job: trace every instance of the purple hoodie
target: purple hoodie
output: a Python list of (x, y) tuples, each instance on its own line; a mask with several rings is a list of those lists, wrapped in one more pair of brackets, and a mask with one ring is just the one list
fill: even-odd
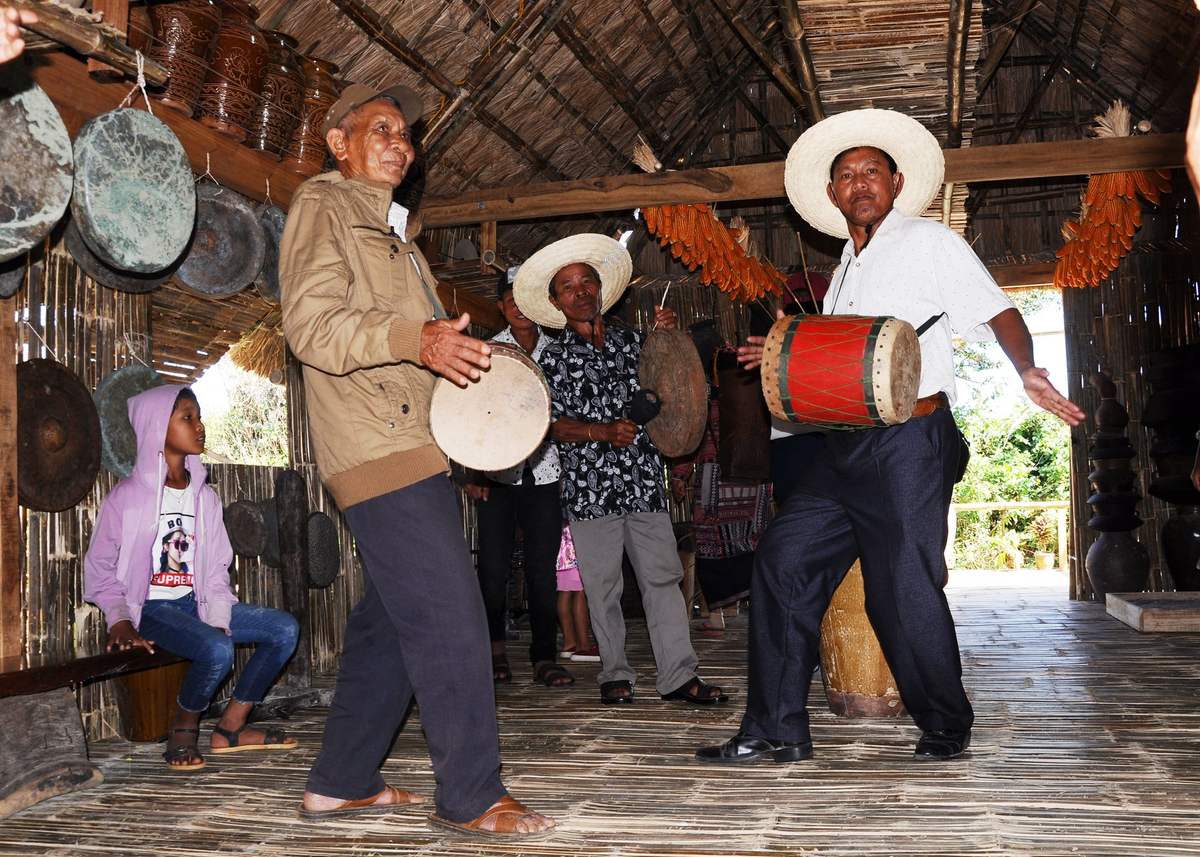
[[(131, 476), (120, 481), (103, 500), (84, 562), (84, 599), (102, 608), (109, 628), (121, 620), (130, 620), (136, 628), (140, 623), (142, 607), (147, 598), (152, 570), (151, 547), (157, 536), (159, 511), (166, 475), (164, 448), (167, 425), (181, 386), (164, 385), (144, 391), (128, 400), (128, 415), (137, 439), (136, 463)], [(188, 455), (185, 463), (191, 477), (186, 495), (194, 502), (197, 546), (193, 567), (194, 589), (199, 619), (217, 628), (229, 629), (232, 605), (238, 601), (229, 583), (228, 569), (234, 557), (223, 521), (223, 507), (214, 490), (206, 484), (207, 471), (197, 455)]]

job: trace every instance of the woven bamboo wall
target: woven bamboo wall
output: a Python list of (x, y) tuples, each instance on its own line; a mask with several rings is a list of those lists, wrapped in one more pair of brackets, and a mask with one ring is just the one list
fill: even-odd
[[(1094, 371), (1109, 373), (1117, 387), (1117, 397), (1130, 413), (1127, 434), (1138, 454), (1130, 463), (1137, 475), (1135, 484), (1142, 497), (1137, 509), (1145, 523), (1133, 533), (1147, 546), (1151, 557), (1150, 590), (1161, 591), (1175, 588), (1164, 563), (1158, 537), (1172, 507), (1148, 494), (1148, 485), (1154, 474), (1149, 452), (1152, 436), (1141, 424), (1141, 414), (1151, 391), (1144, 377), (1145, 355), (1166, 348), (1200, 342), (1200, 269), (1195, 248), (1200, 239), (1200, 223), (1195, 202), (1188, 193), (1178, 193), (1164, 201), (1162, 208), (1148, 213), (1133, 253), (1122, 262), (1115, 275), (1094, 289), (1068, 289), (1063, 292), (1068, 374), (1068, 396), (1089, 411), (1086, 423), (1072, 432), (1071, 539), (1071, 597), (1091, 598), (1091, 591), (1084, 566), (1085, 555), (1098, 534), (1085, 525), (1092, 513), (1086, 503), (1089, 492), (1088, 440), (1097, 428), (1091, 414), (1100, 401), (1089, 382)], [(1176, 187), (1187, 187), (1184, 174), (1175, 173)]]

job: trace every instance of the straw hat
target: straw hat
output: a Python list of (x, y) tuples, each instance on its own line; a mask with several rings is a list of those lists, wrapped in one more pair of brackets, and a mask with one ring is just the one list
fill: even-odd
[(896, 111), (877, 109), (858, 109), (831, 116), (811, 126), (793, 143), (786, 160), (784, 178), (786, 192), (792, 205), (805, 221), (820, 231), (837, 237), (848, 238), (849, 234), (844, 216), (828, 197), (829, 171), (835, 156), (848, 149), (869, 145), (883, 150), (893, 158), (904, 177), (904, 185), (894, 204), (895, 208), (910, 216), (920, 216), (935, 198), (943, 183), (945, 168), (944, 155), (935, 137), (918, 121)]
[(607, 312), (620, 298), (628, 284), (632, 273), (632, 260), (627, 250), (617, 240), (601, 234), (582, 233), (556, 241), (538, 251), (519, 267), (513, 284), (515, 300), (520, 311), (528, 318), (545, 327), (560, 329), (566, 325), (566, 317), (549, 300), (549, 286), (555, 274), (565, 266), (576, 263), (590, 264), (601, 278), (601, 313)]

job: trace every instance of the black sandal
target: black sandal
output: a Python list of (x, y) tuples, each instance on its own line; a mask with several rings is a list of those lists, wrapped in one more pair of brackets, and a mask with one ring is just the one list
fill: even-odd
[(236, 730), (228, 730), (218, 725), (213, 726), (213, 733), (221, 735), (229, 742), (227, 747), (212, 747), (210, 738), (210, 754), (226, 754), (247, 751), (264, 750), (279, 751), (290, 750), (298, 746), (298, 742), (294, 737), (287, 735), (284, 730), (276, 728), (263, 728), (263, 741), (256, 743), (241, 744), (241, 736), (244, 731), (251, 728), (259, 728), (246, 724)]
[(512, 681), (512, 672), (506, 654), (502, 653), (492, 655), (493, 679), (495, 683), (507, 683)]
[(178, 733), (189, 734), (195, 736), (190, 743), (182, 744), (168, 748), (162, 755), (171, 770), (182, 771), (192, 771), (201, 769), (207, 764), (198, 749), (199, 729), (178, 727), (170, 729), (168, 736)]
[(534, 665), (534, 679), (547, 687), (565, 687), (575, 684), (575, 679), (568, 670), (553, 661), (541, 661)]
[(688, 682), (671, 692), (660, 696), (663, 700), (684, 702), (697, 705), (713, 705), (727, 702), (729, 697), (720, 687), (706, 683), (697, 676), (693, 676)]
[(632, 683), (627, 680), (614, 680), (601, 683), (600, 688), (600, 702), (605, 705), (626, 704), (632, 704), (634, 700)]

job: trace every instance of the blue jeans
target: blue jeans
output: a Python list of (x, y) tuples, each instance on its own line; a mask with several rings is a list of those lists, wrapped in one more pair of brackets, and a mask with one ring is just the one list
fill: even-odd
[(138, 632), (143, 638), (168, 651), (192, 662), (178, 697), (179, 707), (191, 712), (202, 712), (207, 709), (218, 688), (233, 668), (235, 644), (257, 643), (254, 654), (246, 665), (233, 692), (233, 698), (239, 702), (257, 703), (262, 701), (266, 692), (295, 650), (299, 633), (299, 624), (291, 614), (275, 609), (239, 603), (233, 604), (230, 635), (198, 619), (194, 594), (173, 600), (148, 600), (144, 604)]

